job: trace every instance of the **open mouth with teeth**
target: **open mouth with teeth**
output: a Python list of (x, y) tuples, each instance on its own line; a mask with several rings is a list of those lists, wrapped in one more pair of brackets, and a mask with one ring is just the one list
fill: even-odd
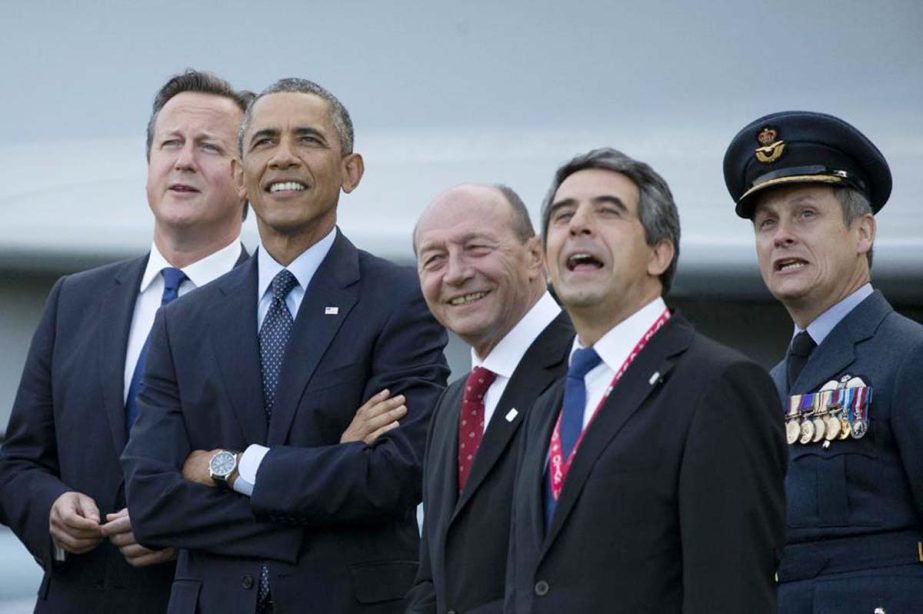
[(453, 306), (458, 306), (470, 304), (481, 299), (487, 295), (488, 291), (482, 291), (478, 292), (475, 292), (452, 298), (447, 302)]
[(567, 269), (570, 271), (593, 270), (601, 268), (603, 266), (602, 262), (590, 254), (584, 253), (575, 253), (567, 258), (566, 265)]
[(798, 258), (788, 258), (776, 261), (774, 265), (774, 270), (778, 272), (789, 272), (799, 270), (806, 266), (807, 262)]
[(305, 190), (306, 186), (300, 182), (292, 181), (287, 181), (283, 182), (279, 182), (271, 183), (266, 190), (270, 193), (287, 192), (300, 192)]

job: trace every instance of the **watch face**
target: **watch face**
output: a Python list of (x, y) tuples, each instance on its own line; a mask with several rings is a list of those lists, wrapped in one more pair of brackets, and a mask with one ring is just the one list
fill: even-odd
[(235, 455), (227, 451), (221, 451), (213, 456), (209, 463), (210, 472), (216, 476), (226, 477), (236, 468)]

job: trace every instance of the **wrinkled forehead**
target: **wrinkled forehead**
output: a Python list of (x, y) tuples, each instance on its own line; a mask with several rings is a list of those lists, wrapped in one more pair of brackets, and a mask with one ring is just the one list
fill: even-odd
[(242, 117), (242, 112), (233, 100), (218, 95), (189, 92), (183, 92), (170, 99), (158, 113), (154, 126), (154, 134), (164, 134), (174, 132), (206, 133), (221, 138), (234, 138)]

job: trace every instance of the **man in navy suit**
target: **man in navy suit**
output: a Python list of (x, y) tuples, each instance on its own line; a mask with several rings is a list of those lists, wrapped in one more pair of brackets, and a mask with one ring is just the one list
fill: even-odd
[[(336, 97), (311, 81), (285, 78), (264, 90), (250, 106), (240, 129), (240, 176), (257, 217), (261, 245), (256, 257), (196, 294), (162, 309), (154, 326), (138, 421), (123, 455), (129, 506), (141, 544), (181, 549), (170, 604), (171, 612), (400, 612), (416, 571), (419, 541), (415, 510), (420, 498), (421, 469), (429, 414), (448, 373), (442, 352), (447, 336), (427, 311), (413, 269), (399, 267), (355, 248), (336, 227), (339, 193), (356, 189), (364, 171), (362, 157), (353, 151), (353, 132), (349, 114)], [(381, 391), (404, 402), (407, 413), (399, 427), (388, 430), (370, 444), (340, 440), (358, 404)]]
[(652, 168), (612, 149), (598, 149), (573, 159), (558, 170), (542, 210), (546, 262), (554, 288), (577, 330), (566, 378), (537, 400), (524, 424), (526, 442), (515, 484), (506, 609), (514, 613), (771, 613), (775, 608), (773, 575), (781, 552), (783, 535), (785, 449), (779, 405), (769, 375), (753, 362), (699, 334), (679, 315), (670, 313), (663, 300), (675, 270), (679, 241), (679, 218), (668, 186)]
[(785, 359), (771, 371), (785, 408), (790, 457), (786, 489), (788, 504), (787, 540), (779, 576), (779, 608), (782, 613), (923, 612), (923, 353), (923, 326), (899, 315), (870, 283), (870, 272), (877, 214), (889, 198), (892, 182), (889, 166), (878, 148), (858, 130), (838, 117), (812, 112), (783, 112), (761, 117), (742, 129), (728, 148), (724, 163), (725, 178), (739, 216), (752, 220), (761, 275), (769, 291), (787, 308), (795, 329)]
[(564, 372), (574, 333), (568, 319), (546, 289), (541, 245), (520, 196), (504, 185), (461, 185), (437, 197), (418, 220), (414, 241), (422, 290), (431, 311), (441, 323), (471, 346), (472, 371), (449, 386), (437, 404), (427, 443), (423, 485), (424, 521), (420, 569), (411, 597), (410, 612), (498, 612), (502, 611), (513, 480), (522, 424), (534, 400)]
[(247, 201), (234, 179), (232, 161), (236, 155), (236, 133), (248, 99), (222, 79), (207, 73), (188, 71), (169, 80), (156, 95), (147, 131), (147, 197), (155, 222), (152, 250), (145, 256), (61, 278), (52, 289), (29, 352), (0, 457), (0, 504), (10, 526), (45, 570), (36, 605), (38, 612), (164, 612), (173, 575), (174, 549), (146, 549), (136, 542), (127, 510), (119, 456), (127, 440), (146, 339), (161, 301), (186, 293), (224, 274), (246, 255), (238, 239)]

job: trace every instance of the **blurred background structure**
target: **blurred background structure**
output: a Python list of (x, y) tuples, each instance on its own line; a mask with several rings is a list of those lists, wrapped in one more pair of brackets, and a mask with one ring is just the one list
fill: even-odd
[[(490, 1), (445, 2), (344, 0), (325, 3), (162, 0), (156, 3), (36, 0), (28, 3), (0, 2), (0, 85), (0, 336), (0, 431), (4, 430), (30, 340), (48, 290), (58, 276), (147, 251), (153, 223), (145, 199), (144, 131), (154, 92), (171, 75), (190, 67), (212, 70), (239, 87), (257, 91), (282, 76), (308, 77), (331, 89), (351, 111), (367, 171), (361, 186), (340, 203), (340, 227), (359, 247), (412, 265), (410, 232), (418, 214), (438, 191), (464, 181), (504, 182), (520, 192), (537, 222), (540, 203), (555, 167), (578, 152), (609, 144), (651, 164), (671, 185), (680, 210), (683, 233), (678, 274), (670, 300), (704, 331), (740, 348), (768, 367), (781, 357), (791, 325), (783, 309), (773, 302), (758, 278), (751, 225), (736, 217), (723, 183), (721, 163), (725, 147), (738, 129), (759, 115), (788, 108), (830, 112), (854, 124), (878, 145), (891, 163), (895, 186), (890, 202), (879, 215), (873, 280), (902, 312), (923, 321), (923, 63), (923, 4), (916, 0), (783, 0), (750, 4), (733, 0), (620, 2)], [(0, 613), (30, 611), (41, 572), (9, 532), (0, 528)], [(466, 351), (455, 342), (448, 350), (454, 369), (468, 370)], [(251, 251), (258, 243), (252, 216), (245, 226), (244, 242)]]

